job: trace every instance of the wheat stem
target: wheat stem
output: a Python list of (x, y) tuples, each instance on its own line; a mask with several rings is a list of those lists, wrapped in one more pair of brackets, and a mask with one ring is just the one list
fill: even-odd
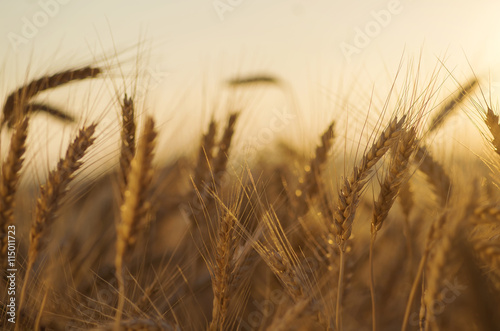
[(337, 331), (341, 331), (342, 329), (342, 318), (341, 314), (342, 307), (343, 285), (344, 280), (345, 262), (345, 253), (343, 249), (341, 249), (339, 253), (339, 273), (337, 290), (336, 313), (336, 329)]

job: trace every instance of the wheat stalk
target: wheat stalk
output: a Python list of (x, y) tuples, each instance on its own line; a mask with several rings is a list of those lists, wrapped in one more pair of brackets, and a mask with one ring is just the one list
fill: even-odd
[(69, 184), (73, 180), (75, 172), (80, 168), (82, 164), (81, 160), (85, 155), (87, 150), (95, 141), (94, 135), (96, 124), (82, 128), (77, 136), (69, 146), (66, 153), (65, 157), (59, 161), (56, 168), (50, 172), (46, 183), (40, 187), (40, 196), (36, 202), (35, 220), (31, 228), (30, 235), (30, 247), (28, 257), (28, 265), (33, 264), (37, 256), (43, 249), (45, 245), (43, 238), (45, 232), (52, 224), (55, 221), (60, 204), (67, 192)]
[(141, 228), (144, 224), (144, 218), (150, 204), (146, 199), (147, 192), (151, 183), (153, 173), (152, 162), (157, 134), (154, 127), (154, 121), (151, 117), (147, 117), (145, 122), (142, 134), (139, 141), (136, 154), (131, 163), (129, 175), (127, 180), (128, 186), (123, 194), (124, 199), (120, 209), (120, 220), (117, 225), (117, 233), (115, 263), (116, 275), (118, 281), (119, 293), (119, 300), (116, 315), (116, 328), (119, 328), (125, 300), (124, 267), (124, 260), (135, 245)]
[(443, 300), (440, 296), (442, 277), (444, 273), (445, 264), (448, 260), (451, 250), (453, 249), (452, 244), (452, 236), (454, 233), (456, 222), (449, 222), (449, 226), (446, 231), (442, 231), (439, 239), (433, 249), (431, 258), (430, 258), (425, 271), (425, 277), (427, 285), (427, 289), (422, 295), (424, 296), (423, 301), (425, 308), (425, 331), (428, 331), (431, 321), (435, 323), (435, 317), (433, 314), (432, 306), (435, 300)]
[(7, 259), (4, 259), (7, 254), (8, 239), (7, 234), (10, 226), (14, 224), (14, 216), (15, 196), (20, 176), (20, 172), (24, 161), (24, 155), (26, 148), (26, 140), (28, 132), (29, 117), (25, 117), (22, 121), (17, 123), (11, 138), (9, 151), (6, 159), (2, 164), (0, 182), (0, 221), (1, 255), (2, 266), (6, 266)]
[(395, 154), (391, 161), (385, 180), (381, 183), (381, 189), (377, 200), (374, 204), (373, 218), (371, 224), (371, 234), (369, 258), (370, 272), (370, 287), (372, 306), (372, 329), (376, 331), (376, 308), (375, 285), (373, 267), (373, 256), (374, 246), (377, 234), (381, 228), (392, 206), (402, 184), (407, 175), (409, 159), (415, 149), (416, 132), (413, 127), (406, 132), (404, 132), (395, 150)]
[(255, 242), (254, 246), (256, 250), (272, 271), (281, 282), (293, 300), (298, 301), (304, 297), (305, 291), (304, 285), (306, 284), (305, 279), (299, 269), (296, 258), (290, 244), (282, 232), (283, 231), (274, 216), (267, 214), (263, 221), (267, 228), (264, 235), (264, 242)]
[[(74, 174), (82, 165), (81, 159), (85, 156), (87, 150), (95, 141), (94, 135), (96, 124), (92, 124), (89, 126), (82, 128), (67, 150), (64, 158), (59, 160), (56, 169), (52, 170), (49, 174), (46, 184), (40, 186), (40, 195), (36, 203), (35, 218), (30, 231), (30, 242), (28, 252), (28, 259), (25, 278), (23, 284), (20, 297), (19, 310), (20, 312), (24, 302), (25, 292), (32, 268), (38, 256), (45, 247), (47, 238), (47, 232), (54, 222), (62, 200), (67, 193), (69, 184), (74, 179)], [(16, 324), (17, 329), (19, 324)]]
[(407, 264), (410, 270), (409, 275), (413, 274), (413, 258), (414, 246), (412, 237), (412, 233), (410, 223), (410, 217), (411, 213), (415, 206), (414, 195), (412, 184), (410, 179), (409, 179), (401, 185), (398, 196), (400, 204), (404, 217), (404, 233), (407, 244), (407, 253), (408, 259)]
[[(420, 260), (419, 266), (414, 280), (412, 286), (407, 303), (403, 320), (402, 331), (406, 331), (408, 325), (410, 314), (411, 308), (425, 267), (430, 253), (436, 240), (441, 236), (444, 226), (447, 222), (447, 213), (443, 213), (436, 221), (434, 221), (431, 225), (427, 234), (426, 239), (424, 250), (423, 254)], [(424, 304), (420, 305), (423, 309)], [(424, 300), (422, 297), (422, 301)]]
[(332, 231), (335, 235), (340, 252), (340, 261), (337, 302), (336, 307), (336, 324), (337, 330), (341, 330), (341, 320), (340, 311), (341, 307), (345, 260), (344, 254), (347, 241), (351, 235), (352, 225), (359, 200), (359, 196), (363, 188), (366, 183), (366, 179), (371, 169), (382, 157), (389, 149), (394, 142), (400, 135), (406, 116), (403, 116), (399, 121), (396, 116), (363, 156), (359, 166), (354, 168), (350, 177), (342, 180), (341, 188), (338, 193), (338, 201), (332, 224)]

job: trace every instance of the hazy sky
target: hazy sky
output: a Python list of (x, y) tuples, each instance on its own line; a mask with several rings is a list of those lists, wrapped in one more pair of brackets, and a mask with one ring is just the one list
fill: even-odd
[[(97, 38), (112, 34), (118, 42), (130, 43), (136, 41), (141, 31), (146, 32), (147, 37), (165, 42), (164, 46), (171, 50), (191, 46), (201, 54), (208, 51), (233, 50), (241, 51), (244, 46), (270, 48), (267, 53), (276, 53), (275, 42), (301, 53), (329, 52), (333, 54), (339, 51), (338, 42), (353, 40), (355, 27), (363, 29), (374, 17), (372, 13), (397, 7), (397, 14), (392, 14), (388, 23), (373, 40), (370, 48), (392, 45), (391, 51), (400, 50), (402, 45), (407, 44), (420, 46), (424, 40), (429, 50), (440, 50), (448, 46), (461, 45), (467, 49), (483, 45), (483, 51), (492, 49), (483, 44), (487, 41), (495, 42), (499, 36), (497, 14), (500, 4), (496, 1), (429, 1), (381, 0), (347, 1), (306, 0), (287, 1), (241, 0), (151, 1), (42, 0), (2, 1), (0, 5), (1, 39), (2, 53), (11, 54), (8, 37), (10, 32), (21, 35), (25, 19), (40, 26), (38, 34), (28, 38), (30, 42), (20, 48), (21, 53), (28, 52), (34, 47), (37, 51), (47, 50), (54, 44), (61, 44), (62, 49), (72, 49), (77, 45), (92, 42)], [(211, 50), (202, 49), (211, 44)]]
[[(60, 59), (70, 63), (73, 57), (84, 61), (90, 47), (95, 55), (112, 51), (111, 36), (119, 52), (134, 45), (139, 41), (150, 42), (149, 47), (162, 57), (162, 61), (170, 70), (180, 74), (191, 70), (195, 72), (207, 64), (222, 66), (221, 57), (240, 62), (240, 68), (245, 65), (260, 65), (292, 75), (301, 71), (310, 71), (329, 66), (334, 68), (366, 65), (366, 61), (391, 64), (400, 57), (405, 47), (408, 54), (417, 54), (422, 47), (426, 57), (447, 55), (450, 66), (465, 63), (465, 54), (478, 70), (488, 66), (495, 66), (500, 54), (500, 23), (498, 16), (500, 5), (499, 1), (442, 1), (372, 0), (350, 1), (310, 0), (275, 1), (253, 0), (132, 1), (62, 0), (25, 0), (21, 1), (1, 1), (0, 6), (0, 58), (4, 60), (6, 67), (16, 66), (21, 71), (32, 58)], [(348, 57), (340, 45), (352, 45), (358, 49)], [(359, 37), (359, 31), (368, 32), (367, 38)]]
[[(490, 75), (494, 91), (500, 90), (500, 1), (424, 0), (420, 1), (396, 0), (291, 0), (287, 1), (253, 0), (160, 0), (133, 1), (125, 0), (20, 0), (0, 1), (0, 104), (8, 92), (26, 80), (27, 70), (31, 78), (74, 66), (79, 66), (105, 59), (110, 63), (116, 52), (121, 65), (136, 63), (138, 43), (140, 47), (141, 74), (149, 80), (150, 92), (156, 96), (163, 120), (176, 128), (184, 119), (175, 107), (187, 104), (201, 96), (203, 86), (217, 90), (217, 86), (237, 74), (267, 73), (275, 75), (287, 82), (299, 100), (310, 99), (309, 93), (325, 93), (338, 101), (337, 85), (355, 81), (354, 94), (367, 94), (363, 101), (369, 100), (373, 85), (382, 97), (395, 74), (401, 57), (417, 59), (422, 53), (423, 71), (434, 69), (439, 58), (461, 83), (472, 75), (467, 60), (478, 74)], [(122, 74), (116, 65), (109, 76), (117, 78)], [(82, 91), (75, 87), (71, 90), (75, 93)], [(320, 119), (316, 125), (320, 126), (325, 123)], [(130, 69), (125, 75), (135, 74)]]

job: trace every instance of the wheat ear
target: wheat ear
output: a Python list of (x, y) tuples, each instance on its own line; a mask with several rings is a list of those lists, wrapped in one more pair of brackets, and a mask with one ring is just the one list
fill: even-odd
[(239, 113), (234, 113), (229, 116), (226, 127), (224, 131), (223, 135), (219, 143), (219, 149), (216, 156), (213, 161), (212, 171), (213, 175), (213, 179), (215, 187), (213, 188), (217, 188), (221, 185), (220, 180), (223, 174), (226, 170), (231, 144), (234, 134), (234, 130), (236, 122), (239, 116)]
[(494, 113), (492, 109), (489, 106), (484, 120), (493, 138), (492, 137), (491, 143), (495, 152), (500, 155), (500, 131), (499, 116)]
[(475, 78), (471, 79), (464, 87), (460, 88), (458, 93), (449, 100), (449, 101), (444, 104), (433, 118), (429, 127), (429, 132), (435, 131), (437, 129), (443, 124), (445, 120), (465, 99), (473, 90), (477, 85), (479, 81)]
[(149, 207), (149, 203), (146, 199), (146, 195), (152, 180), (153, 171), (152, 168), (152, 162), (157, 134), (154, 127), (154, 121), (150, 116), (145, 121), (142, 134), (139, 141), (135, 157), (132, 159), (129, 175), (127, 181), (127, 187), (124, 193), (124, 199), (120, 211), (121, 218), (117, 225), (117, 236), (115, 262), (116, 276), (118, 281), (119, 293), (119, 300), (115, 319), (116, 323), (116, 328), (119, 329), (121, 318), (123, 311), (125, 299), (124, 268), (124, 260), (135, 244), (145, 217), (146, 212)]
[(221, 219), (219, 223), (219, 229), (215, 252), (215, 263), (213, 267), (212, 286), (214, 297), (213, 301), (212, 318), (209, 328), (212, 331), (225, 329), (226, 325), (227, 313), (231, 296), (232, 282), (236, 273), (234, 261), (233, 260), (236, 248), (235, 225), (236, 219), (231, 213), (227, 212)]
[(75, 122), (75, 118), (72, 116), (65, 113), (59, 109), (53, 106), (48, 105), (35, 102), (32, 102), (27, 105), (26, 106), (24, 112), (26, 114), (32, 114), (38, 112), (43, 112), (49, 114), (54, 117), (62, 121), (67, 122)]
[[(101, 69), (97, 67), (86, 66), (82, 68), (68, 70), (48, 76), (44, 76), (29, 83), (19, 88), (8, 96), (4, 105), (2, 112), (4, 116), (2, 126), (8, 123), (9, 127), (13, 126), (17, 119), (23, 115), (22, 111), (29, 110), (26, 106), (31, 99), (39, 93), (49, 89), (52, 89), (76, 80), (83, 80), (89, 78), (94, 78), (98, 76), (102, 73)], [(21, 112), (18, 114), (15, 112)]]
[(217, 124), (213, 119), (209, 125), (208, 131), (203, 135), (199, 149), (197, 163), (194, 170), (193, 180), (196, 187), (202, 187), (206, 181), (209, 175), (213, 160), (214, 155), (215, 139), (217, 131)]
[(436, 161), (429, 152), (425, 146), (422, 145), (417, 148), (416, 158), (421, 161), (419, 166), (419, 170), (425, 174), (427, 180), (433, 189), (434, 192), (439, 200), (439, 204), (444, 206), (447, 202), (452, 188), (450, 178), (444, 169), (443, 166)]
[(374, 211), (371, 226), (371, 233), (376, 234), (382, 226), (384, 221), (387, 217), (388, 213), (392, 206), (402, 184), (406, 176), (408, 166), (408, 162), (410, 157), (414, 151), (416, 136), (416, 132), (413, 128), (404, 133), (402, 139), (398, 144), (394, 158), (393, 158), (386, 177), (381, 186), (381, 190), (378, 199), (374, 205)]
[(275, 77), (266, 75), (255, 75), (257, 76), (241, 77), (232, 79), (228, 81), (228, 85), (234, 87), (240, 86), (244, 86), (256, 84), (269, 84), (276, 85), (280, 83), (279, 79)]
[(18, 122), (12, 135), (8, 154), (6, 160), (2, 163), (0, 182), (0, 230), (2, 262), (1, 265), (6, 266), (7, 259), (3, 260), (7, 253), (8, 238), (7, 234), (10, 226), (14, 224), (14, 216), (15, 196), (20, 176), (20, 172), (24, 161), (23, 157), (26, 149), (26, 141), (28, 130), (29, 117), (25, 117), (21, 122)]
[(320, 190), (320, 176), (322, 168), (325, 164), (334, 139), (334, 130), (335, 122), (332, 122), (321, 136), (321, 144), (317, 146), (314, 159), (313, 157), (307, 167), (306, 166), (305, 176), (296, 193), (298, 200), (298, 216), (303, 216), (309, 211), (309, 205), (306, 199), (311, 199), (315, 197)]
[(500, 243), (496, 242), (489, 242), (478, 240), (474, 240), (473, 243), (474, 250), (482, 261), (487, 264), (490, 278), (497, 289), (500, 290)]
[(125, 94), (121, 108), (122, 120), (121, 143), (120, 156), (119, 161), (120, 167), (119, 172), (120, 192), (123, 196), (127, 186), (127, 179), (130, 169), (130, 165), (135, 153), (135, 143), (136, 129), (134, 105), (132, 98), (128, 98)]
[(401, 132), (406, 116), (403, 116), (399, 121), (396, 116), (381, 134), (379, 138), (373, 143), (371, 147), (363, 156), (359, 166), (354, 168), (350, 178), (344, 178), (341, 188), (338, 194), (338, 204), (335, 213), (335, 217), (333, 221), (334, 231), (337, 237), (337, 242), (340, 247), (344, 247), (351, 234), (352, 225), (359, 200), (359, 196), (366, 183), (366, 179), (371, 169), (382, 157), (399, 136)]
[(475, 223), (479, 223), (482, 221), (489, 220), (491, 219), (500, 222), (500, 205), (499, 207), (497, 203), (488, 203), (481, 206), (475, 208), (473, 214)]

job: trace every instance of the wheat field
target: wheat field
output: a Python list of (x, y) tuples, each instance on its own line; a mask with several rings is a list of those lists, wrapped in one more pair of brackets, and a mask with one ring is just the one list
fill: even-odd
[[(409, 72), (401, 84), (386, 91), (386, 101), (374, 117), (365, 117), (362, 134), (335, 120), (325, 124), (310, 153), (302, 153), (292, 144), (276, 141), (261, 149), (236, 144), (235, 137), (250, 124), (242, 119), (245, 109), (229, 109), (223, 118), (212, 117), (198, 139), (189, 143), (197, 153), (160, 163), (154, 155), (169, 153), (159, 149), (158, 141), (169, 125), (159, 126), (154, 116), (142, 109), (132, 93), (117, 92), (120, 134), (120, 145), (111, 171), (94, 170), (95, 177), (82, 174), (82, 168), (92, 169), (100, 144), (99, 122), (77, 120), (63, 110), (36, 100), (37, 95), (51, 92), (62, 86), (101, 78), (109, 68), (90, 65), (47, 74), (10, 89), (2, 109), (1, 128), (10, 141), (1, 164), (0, 202), (2, 285), (0, 322), (3, 329), (22, 330), (500, 330), (500, 211), (499, 206), (500, 128), (498, 107), (489, 99), (488, 82), (475, 76), (455, 84), (456, 91), (444, 97), (438, 93), (441, 81), (435, 76), (422, 85)], [(25, 172), (33, 119), (42, 115), (68, 126), (78, 127), (56, 166), (36, 182), (20, 186), (23, 179), (35, 178)], [(484, 154), (471, 153), (465, 158), (448, 158), (435, 147), (435, 142), (448, 136), (439, 134), (457, 114), (466, 114)], [(257, 75), (232, 79), (227, 84), (237, 88), (280, 85), (278, 77)]]

